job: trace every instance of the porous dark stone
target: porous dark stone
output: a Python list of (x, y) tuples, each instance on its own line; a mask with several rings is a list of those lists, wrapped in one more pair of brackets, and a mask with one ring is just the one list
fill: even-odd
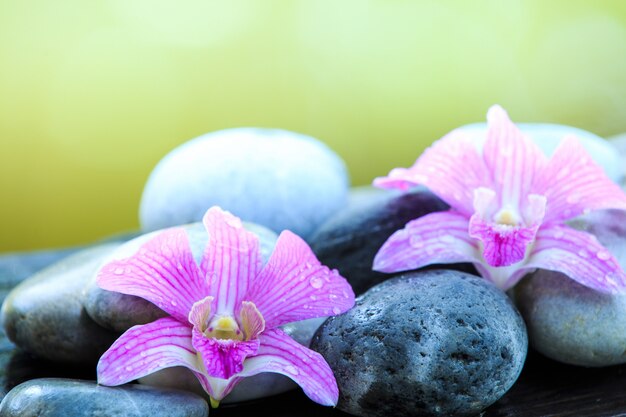
[[(403, 228), (409, 221), (433, 212), (447, 210), (449, 206), (425, 188), (418, 188), (408, 193), (386, 190), (378, 190), (371, 187), (358, 187), (351, 191), (349, 204), (321, 226), (309, 240), (311, 247), (322, 263), (337, 270), (349, 281), (357, 295), (362, 293), (373, 286), (393, 276), (392, 275), (373, 271), (372, 266), (375, 255), (387, 239), (396, 231)], [(471, 265), (460, 265), (461, 269), (467, 272), (473, 272)]]
[[(168, 315), (153, 304), (139, 297), (105, 290), (98, 287), (96, 283), (97, 270), (88, 282), (84, 290), (85, 295), (83, 303), (86, 311), (93, 320), (103, 327), (118, 332), (123, 332), (136, 324), (146, 324)], [(208, 235), (202, 223), (195, 223), (182, 226), (186, 231), (194, 257), (199, 264), (208, 239)], [(259, 238), (262, 259), (266, 262), (271, 254), (275, 245), (277, 237), (275, 233), (265, 227), (250, 223), (244, 223), (245, 228), (255, 233)], [(160, 232), (158, 231), (139, 236), (121, 246), (107, 257), (106, 262), (130, 257), (138, 250), (140, 246)]]
[(95, 363), (99, 357), (111, 344), (118, 335), (102, 328), (90, 319), (82, 307), (82, 289), (100, 265), (106, 255), (112, 252), (119, 244), (111, 243), (81, 251), (43, 270), (14, 288), (7, 297), (2, 307), (1, 317), (3, 326), (9, 339), (27, 352), (49, 360), (79, 363)]
[(314, 337), (311, 347), (322, 354), (333, 370), (340, 390), (339, 409), (355, 415), (367, 417), (398, 416), (412, 416), (475, 415), (504, 395), (517, 379), (523, 366), (527, 351), (527, 336), (522, 318), (506, 295), (490, 283), (473, 275), (451, 270), (430, 270), (410, 273), (389, 280), (374, 287), (358, 298), (355, 307), (342, 315), (330, 318), (322, 325)]
[[(581, 285), (562, 273), (544, 270), (540, 270), (524, 278), (515, 288), (515, 300), (527, 324), (530, 343), (532, 347), (549, 358), (568, 364), (591, 367), (600, 367), (626, 363), (626, 294), (606, 294)], [(571, 222), (571, 226), (595, 235), (600, 243), (612, 254), (616, 257), (622, 268), (626, 268), (626, 213), (619, 210), (607, 210), (595, 212)], [(580, 261), (584, 262), (587, 257), (597, 255), (582, 248)]]
[(91, 381), (54, 378), (32, 380), (19, 385), (10, 391), (0, 405), (0, 417), (58, 417), (63, 416), (84, 417), (208, 417), (208, 406), (205, 400), (194, 394), (182, 391), (155, 388), (137, 385), (128, 385), (117, 387), (100, 386)]

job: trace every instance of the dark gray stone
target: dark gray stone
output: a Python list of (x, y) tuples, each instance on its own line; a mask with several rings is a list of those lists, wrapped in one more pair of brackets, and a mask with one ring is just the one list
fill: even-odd
[(408, 273), (375, 286), (357, 299), (355, 308), (342, 315), (330, 318), (322, 325), (314, 337), (311, 348), (321, 353), (333, 369), (340, 391), (338, 409), (363, 417), (469, 415), (475, 415), (501, 397), (513, 385), (520, 373), (527, 353), (527, 336), (522, 318), (504, 293), (485, 280), (462, 272), (447, 270), (431, 270)]
[[(544, 355), (561, 362), (580, 366), (599, 367), (626, 363), (626, 294), (603, 294), (577, 283), (562, 273), (543, 270), (539, 270), (533, 274), (523, 279), (515, 288), (515, 299), (528, 327), (529, 339), (532, 347)], [(615, 256), (622, 268), (626, 268), (626, 213), (618, 210), (597, 211), (570, 223), (572, 227), (594, 234), (603, 245)]]
[(181, 391), (161, 389), (136, 385), (126, 385), (118, 387), (101, 386), (91, 381), (51, 378), (30, 380), (19, 385), (9, 392), (0, 405), (0, 416), (5, 417), (145, 417), (208, 417), (208, 406), (205, 400), (194, 394)]
[(101, 354), (111, 345), (117, 335), (99, 326), (89, 318), (82, 306), (82, 290), (104, 258), (120, 244), (110, 243), (79, 252), (47, 268), (30, 278), (24, 281), (9, 293), (2, 307), (1, 317), (3, 326), (10, 340), (29, 353), (51, 360), (79, 363), (95, 363)]
[[(167, 314), (153, 304), (139, 297), (104, 290), (98, 287), (95, 281), (97, 273), (96, 271), (85, 287), (85, 294), (83, 303), (86, 311), (95, 322), (108, 329), (118, 332), (123, 332), (135, 325), (149, 323)], [(208, 235), (202, 223), (193, 223), (193, 224), (181, 226), (186, 230), (195, 259), (199, 264), (208, 239)], [(244, 223), (244, 227), (253, 232), (259, 237), (261, 253), (264, 261), (268, 260), (275, 245), (277, 237), (275, 233), (264, 227), (249, 223)], [(137, 237), (121, 246), (108, 256), (105, 262), (126, 258), (134, 254), (140, 246), (160, 232), (157, 231)]]
[[(420, 188), (408, 193), (385, 190), (377, 190), (370, 187), (360, 187), (352, 190), (348, 206), (327, 221), (309, 240), (312, 248), (322, 263), (337, 270), (349, 281), (357, 295), (362, 293), (373, 286), (393, 276), (371, 270), (375, 255), (387, 239), (396, 231), (403, 228), (409, 221), (433, 212), (447, 210), (449, 206), (425, 188)], [(463, 265), (459, 267), (468, 272), (473, 272), (471, 265)]]

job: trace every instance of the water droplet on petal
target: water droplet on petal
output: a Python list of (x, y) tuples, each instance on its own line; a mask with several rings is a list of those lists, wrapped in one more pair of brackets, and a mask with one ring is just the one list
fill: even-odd
[(570, 194), (566, 199), (566, 201), (570, 204), (575, 204), (579, 202), (581, 198), (581, 195), (579, 194)]
[(322, 288), (324, 284), (324, 282), (320, 277), (316, 276), (315, 276), (310, 279), (310, 284), (313, 288), (318, 289)]
[(564, 232), (560, 229), (556, 229), (553, 234), (554, 238), (559, 239), (560, 239), (564, 236)]
[(313, 265), (309, 262), (306, 262), (305, 264), (306, 268), (311, 268), (312, 266)]
[(147, 355), (148, 354), (144, 351), (141, 351), (140, 354), (141, 357), (146, 357)]
[(311, 295), (310, 298), (313, 302), (314, 301), (318, 299), (317, 298), (315, 295)]
[(418, 249), (420, 249), (424, 247), (424, 243), (421, 237), (412, 235), (409, 239), (409, 242), (412, 247)]
[(238, 229), (242, 227), (242, 223), (240, 219), (236, 217), (227, 216), (225, 220), (226, 224), (234, 228)]
[(557, 180), (561, 180), (565, 178), (565, 177), (569, 175), (570, 171), (569, 167), (564, 167), (557, 173), (556, 178)]
[(440, 241), (444, 243), (454, 243), (455, 240), (454, 237), (448, 234), (445, 234), (439, 238)]
[(295, 367), (291, 365), (289, 365), (285, 367), (285, 370), (289, 373), (293, 375), (298, 375), (299, 373), (298, 369)]
[(177, 302), (175, 300), (171, 300), (171, 305), (175, 307), (177, 306)]
[(309, 305), (308, 304), (304, 304), (302, 307), (305, 309), (309, 309)]
[(583, 258), (587, 258), (589, 255), (587, 251), (583, 249), (582, 249), (578, 251), (578, 255)]
[(132, 369), (132, 366), (126, 366), (126, 371), (132, 371), (133, 367)]
[(334, 315), (337, 315), (341, 313), (341, 309), (339, 307), (335, 306), (336, 307), (333, 307), (332, 311)]
[(600, 251), (598, 251), (596, 255), (598, 259), (603, 260), (605, 261), (610, 259), (611, 257), (610, 253), (608, 251), (602, 250)]
[(124, 274), (124, 269), (120, 267), (116, 268), (115, 269), (113, 272), (115, 275), (120, 275)]

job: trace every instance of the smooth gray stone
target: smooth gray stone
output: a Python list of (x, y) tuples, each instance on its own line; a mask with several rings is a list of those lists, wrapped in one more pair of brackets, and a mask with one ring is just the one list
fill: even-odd
[(484, 279), (458, 271), (446, 270), (430, 270), (410, 273), (389, 280), (372, 288), (358, 298), (353, 309), (341, 315), (329, 318), (315, 334), (311, 348), (322, 354), (334, 372), (340, 391), (338, 409), (363, 417), (413, 416), (476, 415), (504, 395), (518, 378), (524, 363), (528, 347), (525, 327), (521, 317), (506, 295)]
[[(289, 378), (280, 374), (272, 373), (262, 373), (257, 375), (243, 379), (221, 403), (226, 404), (233, 404), (273, 396), (297, 388), (296, 384)], [(171, 388), (182, 389), (206, 396), (206, 395), (196, 378), (186, 367), (173, 367), (164, 369), (140, 379), (140, 384)], [(283, 325), (282, 329), (295, 340), (304, 346), (308, 347), (315, 332), (326, 318), (315, 318)]]
[[(98, 287), (96, 283), (97, 270), (84, 289), (85, 294), (83, 303), (86, 311), (93, 320), (103, 327), (118, 332), (123, 332), (135, 325), (149, 323), (167, 314), (150, 302), (138, 297), (105, 290)], [(208, 235), (202, 223), (193, 223), (193, 224), (181, 226), (186, 230), (195, 260), (199, 263), (208, 240)], [(261, 254), (265, 263), (268, 259), (275, 245), (277, 237), (275, 233), (264, 227), (249, 223), (244, 223), (245, 228), (253, 232), (259, 237)], [(106, 258), (105, 263), (113, 260), (126, 258), (131, 256), (146, 242), (160, 232), (156, 231), (148, 234), (142, 235), (122, 245)]]
[[(546, 356), (558, 361), (579, 366), (596, 367), (607, 366), (626, 363), (626, 294), (609, 295), (601, 293), (577, 283), (562, 273), (543, 270), (539, 270), (533, 274), (523, 279), (516, 287), (514, 292), (516, 303), (527, 324), (530, 342), (533, 348)], [(571, 223), (573, 227), (594, 234), (603, 245), (616, 257), (622, 268), (626, 268), (626, 213), (618, 210), (606, 210), (592, 213)]]
[(78, 363), (94, 363), (116, 338), (116, 334), (100, 327), (88, 317), (82, 306), (82, 289), (105, 257), (119, 245), (114, 242), (81, 251), (45, 269), (23, 282), (12, 290), (2, 306), (1, 317), (3, 326), (10, 340), (26, 351), (46, 359)]
[[(609, 178), (615, 182), (621, 182), (624, 178), (624, 168), (622, 160), (616, 147), (610, 142), (588, 131), (570, 126), (544, 123), (516, 123), (517, 127), (534, 141), (544, 152), (547, 156), (551, 156), (563, 138), (568, 135), (573, 135), (579, 138), (582, 144), (595, 162), (602, 167)], [(485, 140), (487, 127), (486, 123), (475, 123), (460, 127), (459, 129), (464, 131), (470, 135), (476, 140), (477, 146), (481, 147)]]
[(5, 417), (159, 417), (207, 417), (209, 412), (206, 401), (194, 394), (182, 391), (159, 389), (136, 385), (127, 385), (116, 387), (101, 386), (91, 381), (54, 378), (32, 380), (19, 385), (10, 391), (0, 405), (0, 416)]
[[(349, 204), (323, 224), (310, 239), (311, 247), (322, 263), (332, 268), (336, 268), (349, 282), (357, 295), (377, 284), (392, 277), (393, 275), (373, 271), (372, 266), (375, 255), (388, 238), (407, 223), (412, 220), (434, 212), (448, 210), (448, 205), (426, 189), (419, 187), (408, 193), (386, 190), (378, 190), (371, 187), (358, 187), (351, 191)], [(456, 267), (469, 272), (473, 271), (473, 266), (460, 264)]]
[(140, 223), (143, 230), (148, 231), (199, 221), (209, 207), (216, 205), (232, 212), (243, 220), (263, 225), (277, 232), (287, 229), (305, 238), (317, 228), (330, 215), (345, 203), (349, 184), (346, 167), (341, 158), (323, 143), (311, 137), (283, 130), (256, 128), (235, 128), (209, 133), (194, 139), (174, 149), (159, 162), (152, 172), (143, 192), (140, 208)]

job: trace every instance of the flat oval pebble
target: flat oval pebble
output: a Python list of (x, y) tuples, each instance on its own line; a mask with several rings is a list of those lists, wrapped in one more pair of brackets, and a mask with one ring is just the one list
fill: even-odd
[(277, 232), (288, 229), (305, 238), (317, 228), (330, 215), (344, 204), (347, 195), (349, 183), (345, 164), (334, 152), (321, 142), (311, 137), (283, 130), (255, 128), (238, 128), (219, 131), (203, 135), (176, 148), (163, 158), (153, 170), (143, 192), (140, 209), (140, 222), (143, 230), (150, 231), (178, 225), (200, 221), (208, 208), (217, 205), (232, 212), (243, 220), (263, 225)]
[(425, 188), (418, 188), (408, 193), (386, 190), (380, 190), (370, 187), (357, 187), (351, 191), (348, 205), (323, 224), (310, 239), (311, 247), (322, 263), (332, 268), (336, 268), (349, 282), (357, 295), (392, 276), (371, 270), (375, 255), (387, 239), (396, 231), (403, 228), (407, 222), (433, 212), (447, 210), (449, 206)]
[(322, 325), (314, 337), (311, 348), (321, 353), (333, 369), (340, 390), (339, 409), (361, 417), (475, 415), (504, 395), (517, 379), (523, 366), (527, 351), (527, 337), (525, 327), (521, 317), (506, 295), (484, 279), (458, 271), (446, 270), (430, 270), (410, 273), (389, 280), (374, 287), (358, 298), (353, 309), (342, 315), (330, 318)]
[[(83, 303), (86, 311), (95, 322), (104, 327), (119, 332), (123, 332), (136, 324), (146, 324), (167, 315), (153, 304), (139, 297), (105, 290), (98, 287), (95, 281), (97, 274), (97, 270), (84, 288), (85, 294)], [(195, 260), (199, 264), (209, 237), (202, 222), (182, 226), (186, 231)], [(244, 223), (245, 228), (255, 233), (259, 238), (261, 255), (264, 262), (268, 260), (274, 247), (277, 237), (275, 233), (264, 227), (249, 223)], [(103, 263), (132, 256), (143, 244), (156, 235), (159, 231), (140, 236), (126, 243), (110, 254)]]
[[(530, 343), (533, 348), (546, 356), (558, 361), (570, 364), (591, 367), (599, 367), (626, 363), (626, 294), (620, 295), (603, 294), (581, 285), (561, 273), (543, 270), (539, 270), (533, 274), (523, 279), (515, 288), (516, 303), (527, 324)], [(572, 226), (594, 234), (603, 245), (616, 257), (622, 268), (626, 268), (626, 213), (616, 210), (606, 210), (592, 213), (572, 223)]]
[[(588, 131), (570, 126), (544, 123), (516, 123), (516, 125), (523, 133), (527, 135), (543, 150), (546, 155), (551, 156), (558, 145), (563, 138), (568, 135), (573, 135), (579, 138), (582, 144), (597, 164), (604, 168), (605, 172), (609, 178), (615, 182), (620, 182), (624, 177), (624, 169), (621, 158), (617, 149), (612, 143)], [(478, 146), (482, 147), (482, 143), (484, 143), (487, 127), (486, 123), (474, 123), (458, 128), (474, 136)]]
[(99, 326), (87, 315), (82, 304), (82, 290), (107, 255), (120, 245), (115, 243), (103, 245), (81, 251), (56, 263), (24, 281), (10, 292), (2, 307), (1, 318), (3, 326), (10, 340), (26, 351), (45, 359), (78, 363), (95, 363), (103, 352), (109, 347), (118, 335)]
[(206, 417), (209, 413), (208, 406), (205, 400), (192, 393), (181, 391), (155, 388), (137, 385), (125, 385), (117, 387), (102, 386), (90, 381), (53, 378), (30, 380), (17, 386), (10, 391), (0, 404), (0, 416), (5, 417), (151, 417)]

